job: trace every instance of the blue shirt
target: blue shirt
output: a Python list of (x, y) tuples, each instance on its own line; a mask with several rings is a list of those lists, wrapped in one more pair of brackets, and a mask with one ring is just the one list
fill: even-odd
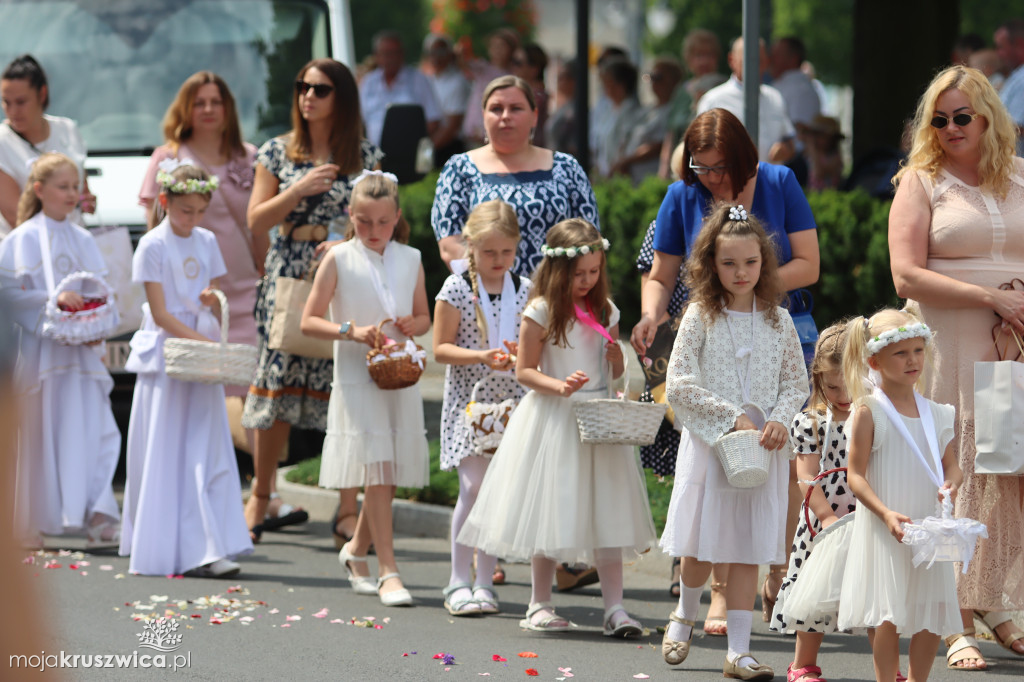
[[(768, 234), (775, 238), (780, 266), (789, 262), (793, 256), (788, 234), (816, 228), (815, 219), (802, 189), (790, 168), (761, 162), (759, 166), (752, 207), (747, 207), (751, 214), (759, 219)], [(681, 180), (671, 184), (658, 213), (654, 235), (654, 250), (684, 258), (688, 256), (713, 201), (711, 193), (700, 182), (690, 186)]]

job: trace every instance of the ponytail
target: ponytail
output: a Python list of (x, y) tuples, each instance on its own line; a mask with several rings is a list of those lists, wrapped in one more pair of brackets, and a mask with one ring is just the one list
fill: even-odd
[(868, 320), (861, 315), (852, 319), (846, 326), (846, 343), (842, 358), (842, 372), (847, 391), (854, 405), (868, 393), (865, 384), (868, 373), (868, 367), (865, 355), (868, 335)]

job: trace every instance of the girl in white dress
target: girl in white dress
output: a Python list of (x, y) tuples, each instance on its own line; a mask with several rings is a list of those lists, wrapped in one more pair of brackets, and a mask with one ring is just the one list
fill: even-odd
[(682, 558), (680, 602), (670, 619), (662, 644), (663, 657), (672, 666), (685, 661), (703, 588), (713, 564), (731, 564), (726, 590), (728, 651), (723, 669), (724, 676), (742, 679), (770, 679), (775, 673), (749, 654), (756, 578), (759, 564), (779, 564), (785, 561), (785, 530), (789, 473), (788, 452), (770, 458), (767, 482), (753, 488), (731, 487), (711, 446), (732, 430), (761, 430), (760, 445), (777, 452), (787, 445), (787, 428), (808, 397), (808, 381), (798, 336), (788, 312), (777, 305), (783, 295), (773, 243), (759, 223), (740, 206), (720, 205), (708, 216), (697, 238), (686, 268), (690, 301), (682, 317), (667, 371), (667, 397), (683, 430), (673, 491), (661, 544), (666, 553)]
[[(838, 628), (876, 628), (872, 644), (876, 680), (891, 682), (898, 674), (899, 634), (911, 634), (909, 680), (927, 680), (941, 637), (961, 631), (953, 563), (913, 566), (913, 548), (902, 544), (905, 523), (935, 514), (941, 488), (948, 488), (954, 496), (963, 478), (952, 441), (954, 433), (954, 407), (928, 401), (917, 392), (929, 354), (931, 330), (909, 312), (886, 309), (865, 320), (862, 316), (850, 321), (843, 363), (845, 379), (855, 406), (849, 429), (849, 482), (861, 509), (855, 516), (840, 596)], [(869, 367), (880, 374), (880, 384), (871, 395), (866, 395), (865, 382)]]
[[(334, 373), (320, 473), (320, 486), (341, 489), (366, 487), (353, 539), (342, 546), (338, 556), (356, 593), (378, 595), (382, 603), (389, 606), (412, 605), (412, 597), (401, 581), (394, 554), (391, 504), (396, 486), (421, 487), (428, 481), (428, 451), (421, 398), (418, 385), (396, 390), (382, 390), (371, 380), (366, 363), (367, 350), (376, 342), (379, 322), (390, 319), (381, 332), (399, 344), (430, 330), (430, 316), (420, 252), (406, 244), (410, 228), (400, 216), (396, 176), (378, 171), (363, 171), (352, 187), (349, 209), (354, 238), (332, 247), (320, 264), (303, 314), (301, 331), (312, 336), (334, 340)], [(375, 583), (370, 579), (367, 556), (371, 543), (376, 550), (380, 575)]]
[[(18, 208), (17, 228), (0, 244), (0, 287), (10, 299), (14, 322), (21, 330), (16, 380), (24, 416), (18, 436), (18, 460), (15, 497), (15, 535), (29, 547), (42, 547), (41, 533), (60, 535), (68, 529), (86, 528), (90, 547), (117, 546), (119, 510), (111, 487), (120, 454), (121, 437), (112, 412), (109, 395), (114, 384), (95, 345), (64, 345), (41, 334), (45, 308), (57, 284), (79, 270), (103, 277), (107, 270), (98, 246), (86, 230), (67, 221), (78, 202), (79, 179), (77, 165), (63, 154), (47, 153), (34, 162)], [(80, 293), (66, 289), (56, 299), (63, 309), (78, 310), (84, 304)]]
[[(846, 326), (838, 322), (821, 332), (810, 369), (812, 392), (807, 408), (795, 416), (790, 431), (790, 446), (796, 457), (796, 469), (802, 492), (806, 493), (810, 481), (823, 472), (847, 466), (847, 439), (845, 429), (851, 408), (851, 401), (842, 376), (842, 356), (846, 340)], [(771, 621), (770, 629), (783, 633), (796, 633), (794, 661), (788, 666), (787, 677), (792, 682), (822, 682), (821, 669), (817, 663), (818, 653), (825, 633), (836, 632), (836, 611), (807, 622), (791, 616), (787, 611), (787, 601), (815, 545), (816, 537), (840, 518), (855, 510), (855, 499), (850, 489), (845, 472), (835, 472), (817, 482), (807, 502), (800, 507), (800, 517), (791, 551), (787, 574), (781, 585)]]
[(218, 181), (193, 165), (168, 159), (157, 177), (162, 189), (156, 207), (163, 219), (141, 239), (133, 257), (133, 281), (143, 283), (147, 297), (142, 326), (133, 337), (125, 370), (137, 372), (128, 436), (124, 521), (120, 555), (130, 555), (129, 571), (145, 575), (189, 574), (199, 577), (225, 577), (237, 574), (241, 568), (232, 558), (253, 551), (242, 511), (239, 475), (227, 416), (223, 386), (173, 380), (164, 371), (163, 342), (171, 337), (213, 342), (220, 339), (219, 325), (210, 308), (220, 309), (212, 291), (226, 271), (214, 234), (198, 225)]
[(605, 609), (603, 623), (606, 637), (640, 636), (643, 628), (623, 608), (623, 549), (641, 553), (654, 545), (655, 538), (645, 485), (634, 447), (580, 443), (572, 402), (608, 396), (608, 383), (624, 371), (624, 356), (617, 342), (619, 311), (609, 298), (605, 256), (610, 244), (587, 221), (576, 218), (560, 222), (549, 230), (520, 331), (516, 369), (517, 379), (530, 390), (515, 410), (485, 476), (475, 505), (458, 538), (459, 543), (514, 560), (532, 561), (532, 593), (523, 628), (548, 632), (567, 630), (572, 624), (556, 614), (549, 600), (557, 562), (593, 564), (599, 573)]
[[(516, 256), (520, 233), (515, 209), (499, 199), (478, 204), (470, 214), (461, 233), (467, 244), (466, 271), (450, 275), (436, 297), (433, 340), (435, 360), (447, 364), (441, 423), (441, 470), (457, 468), (459, 477), (459, 497), (453, 513), (451, 530), (452, 550), (452, 569), (449, 583), (444, 591), (446, 608), (453, 617), (499, 612), (492, 575), (498, 559), (482, 551), (477, 552), (476, 582), (471, 582), (474, 548), (457, 542), (459, 533), (474, 504), (492, 453), (480, 452), (474, 445), (473, 435), (464, 417), (477, 382), (490, 380), (497, 385), (503, 378), (493, 373), (507, 374), (500, 385), (511, 391), (501, 399), (520, 399), (523, 390), (510, 371), (514, 368), (520, 322), (530, 291), (530, 281), (510, 272)], [(501, 439), (498, 431), (493, 440)]]

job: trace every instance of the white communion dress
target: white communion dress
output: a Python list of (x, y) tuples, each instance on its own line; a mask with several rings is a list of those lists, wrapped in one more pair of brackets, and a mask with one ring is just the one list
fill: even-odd
[[(634, 446), (584, 444), (580, 441), (572, 402), (607, 397), (603, 336), (583, 324), (571, 324), (567, 331), (568, 344), (563, 348), (548, 342), (542, 349), (539, 368), (544, 374), (561, 380), (582, 369), (591, 380), (569, 398), (529, 391), (509, 419), (505, 434), (488, 468), (475, 503), (457, 541), (512, 560), (527, 560), (537, 554), (563, 562), (594, 562), (594, 549), (622, 548), (644, 553), (656, 543), (645, 483)], [(542, 299), (534, 299), (522, 314), (545, 328), (548, 321), (548, 306)], [(618, 323), (619, 311), (612, 305), (609, 327)]]

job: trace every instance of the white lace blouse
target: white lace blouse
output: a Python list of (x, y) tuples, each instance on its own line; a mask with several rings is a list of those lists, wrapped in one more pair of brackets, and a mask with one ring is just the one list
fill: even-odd
[[(809, 385), (798, 336), (788, 311), (779, 308), (777, 325), (773, 326), (761, 311), (755, 314), (752, 349), (749, 355), (749, 370), (746, 357), (739, 358), (733, 337), (741, 347), (749, 344), (751, 326), (747, 326), (748, 315), (735, 320), (731, 332), (727, 315), (721, 315), (708, 327), (700, 304), (691, 302), (683, 315), (670, 359), (667, 374), (667, 398), (681, 424), (702, 441), (710, 445), (733, 429), (737, 417), (745, 412), (741, 407), (746, 401), (760, 407), (770, 419), (788, 426), (809, 396)], [(749, 400), (744, 400), (739, 373), (748, 370)], [(746, 328), (746, 338), (741, 341), (739, 331)]]

